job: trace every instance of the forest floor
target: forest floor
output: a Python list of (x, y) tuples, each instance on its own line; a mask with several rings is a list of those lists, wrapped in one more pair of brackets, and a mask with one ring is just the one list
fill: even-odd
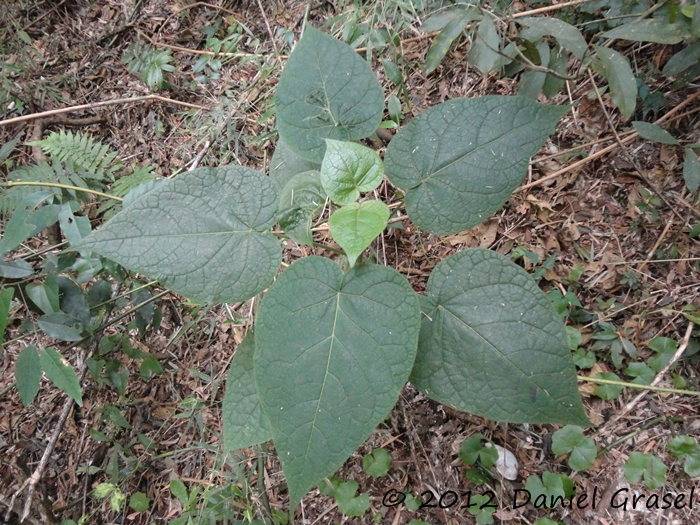
[[(199, 167), (235, 163), (266, 170), (276, 143), (272, 96), (293, 36), (297, 39), (306, 14), (311, 25), (342, 35), (344, 14), (354, 9), (350, 2), (314, 2), (307, 15), (304, 1), (245, 1), (184, 4), (161, 0), (19, 1), (0, 5), (0, 41), (5, 41), (2, 59), (23, 67), (4, 84), (25, 100), (24, 114), (152, 94), (205, 108), (199, 109), (157, 99), (126, 102), (0, 127), (0, 146), (20, 134), (22, 143), (54, 130), (69, 129), (93, 135), (114, 149), (124, 164), (150, 165), (158, 177), (167, 177), (198, 160)], [(407, 223), (385, 231), (373, 247), (376, 258), (406, 276), (416, 292), (424, 291), (430, 270), (448, 255), (470, 247), (491, 248), (523, 265), (568, 314), (568, 323), (585, 355), (600, 340), (631, 342), (638, 358), (598, 345), (593, 367), (577, 371), (582, 377), (612, 370), (629, 382), (624, 366), (655, 355), (647, 345), (655, 336), (688, 343), (688, 306), (700, 307), (698, 274), (700, 244), (690, 233), (700, 220), (697, 193), (688, 193), (683, 180), (682, 148), (635, 138), (620, 146), (615, 137), (631, 128), (604, 93), (597, 97), (591, 76), (572, 81), (549, 104), (573, 104), (543, 148), (532, 160), (524, 182), (498, 214), (472, 230), (443, 238), (427, 234)], [(565, 458), (550, 451), (555, 426), (500, 423), (445, 408), (407, 385), (390, 416), (336, 474), (344, 480), (355, 480), (372, 504), (364, 517), (343, 517), (333, 499), (312, 489), (296, 511), (296, 524), (368, 523), (405, 524), (415, 518), (435, 525), (476, 523), (467, 509), (428, 507), (416, 511), (384, 505), (386, 491), (406, 489), (424, 501), (438, 502), (447, 491), (494, 491), (497, 523), (532, 523), (543, 516), (568, 524), (695, 524), (697, 509), (614, 509), (609, 496), (624, 487), (637, 494), (689, 494), (694, 485), (666, 446), (676, 434), (700, 437), (699, 398), (652, 391), (628, 407), (641, 391), (630, 389), (607, 401), (595, 395), (596, 383), (578, 382), (592, 427), (586, 431), (600, 449), (610, 446), (587, 471), (571, 473)], [(110, 328), (109, 335), (130, 330), (132, 345), (157, 355), (164, 373), (147, 380), (140, 378), (137, 363), (124, 354), (121, 361), (131, 372), (125, 396), (88, 378), (83, 382), (83, 408), (73, 407), (37, 489), (29, 520), (38, 524), (52, 514), (59, 522), (89, 516), (87, 523), (167, 523), (189, 512), (193, 523), (208, 523), (216, 500), (183, 503), (170, 491), (170, 480), (181, 480), (190, 492), (219, 488), (231, 510), (228, 520), (261, 517), (265, 508), (286, 512), (289, 503), (282, 473), (271, 443), (222, 455), (221, 405), (225, 377), (233, 354), (251, 324), (252, 303), (200, 308), (171, 293), (158, 303), (164, 315), (158, 327), (141, 336), (127, 320)], [(25, 409), (13, 385), (15, 356), (29, 343), (52, 344), (45, 335), (22, 336), (23, 322), (37, 315), (23, 306), (7, 329), (0, 368), (0, 510), (4, 516), (11, 496), (33, 472), (57, 424), (65, 396), (46, 380), (33, 404)], [(408, 97), (403, 124), (424, 109), (451, 98), (517, 93), (518, 79), (486, 76), (467, 64), (468, 39), (455, 43), (435, 72), (426, 76), (420, 68), (432, 39), (420, 30), (423, 14), (401, 18), (403, 11), (392, 20), (400, 27), (403, 76)], [(514, 509), (513, 496), (527, 478), (546, 472), (570, 474), (579, 494), (597, 494), (596, 508), (535, 509), (531, 503)], [(517, 480), (498, 477), (480, 488), (470, 482), (458, 454), (461, 442), (477, 431), (514, 454), (519, 466)], [(700, 142), (698, 86), (675, 87), (658, 79), (663, 101), (644, 120), (665, 118), (665, 128), (681, 141)], [(202, 56), (206, 34), (220, 35), (238, 23), (245, 26), (238, 49), (251, 55), (226, 60), (215, 78), (196, 83), (193, 67)], [(171, 52), (173, 71), (165, 72), (169, 87), (152, 89), (128, 70), (124, 58), (136, 42)], [(632, 451), (655, 453), (669, 469), (664, 487), (654, 491), (626, 480), (622, 467)], [(151, 500), (147, 511), (110, 511), (109, 498), (99, 499), (92, 490), (113, 476), (125, 497), (141, 491)], [(673, 386), (682, 378), (686, 389), (698, 390), (698, 342), (693, 336), (683, 357), (658, 385)], [(373, 479), (362, 470), (362, 457), (381, 446), (393, 457), (389, 475)], [(668, 58), (668, 46), (650, 45), (638, 52), (637, 61), (659, 64)], [(25, 256), (51, 246), (45, 235), (36, 236), (12, 256)], [(297, 246), (290, 241), (283, 258), (287, 263), (323, 249)], [(21, 145), (11, 157), (15, 166), (33, 162), (31, 147)], [(366, 3), (367, 14), (387, 13), (387, 1)], [(105, 416), (105, 407), (115, 407), (126, 420), (121, 426)], [(371, 64), (384, 85), (390, 86), (377, 55)], [(385, 180), (377, 193), (391, 200), (395, 189)], [(7, 52), (20, 28), (29, 40)], [(19, 115), (4, 106), (0, 120)], [(327, 232), (319, 231), (318, 241), (333, 244)], [(386, 142), (372, 140), (382, 153)], [(25, 505), (20, 494), (14, 510)], [(523, 2), (515, 10), (532, 8)]]

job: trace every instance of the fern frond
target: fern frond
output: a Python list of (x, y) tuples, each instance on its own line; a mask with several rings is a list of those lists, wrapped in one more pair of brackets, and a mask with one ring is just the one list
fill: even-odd
[(110, 150), (109, 146), (98, 141), (87, 135), (74, 134), (69, 131), (52, 132), (46, 139), (29, 143), (29, 145), (38, 146), (53, 159), (74, 167), (75, 171), (82, 172), (83, 176), (95, 179), (112, 179), (114, 172), (121, 168), (121, 162), (114, 162), (117, 153)]
[[(129, 175), (123, 176), (114, 183), (110, 192), (112, 195), (123, 198), (129, 191), (142, 184), (151, 180), (155, 179), (156, 175), (152, 171), (152, 166), (136, 166), (132, 165), (133, 173)], [(104, 213), (104, 219), (107, 220), (117, 212), (120, 208), (121, 204), (112, 200), (108, 200), (101, 205), (98, 209), (98, 214)]]
[[(7, 175), (7, 181), (40, 182), (61, 182), (61, 176), (54, 170), (53, 166), (46, 163), (42, 163), (38, 165), (30, 165), (22, 166)], [(38, 191), (50, 191), (56, 194), (60, 194), (60, 189), (48, 187), (44, 188), (33, 186), (17, 186), (4, 189), (0, 192), (0, 214), (7, 216), (8, 218), (20, 202), (29, 195)], [(64, 171), (61, 167), (60, 171)]]

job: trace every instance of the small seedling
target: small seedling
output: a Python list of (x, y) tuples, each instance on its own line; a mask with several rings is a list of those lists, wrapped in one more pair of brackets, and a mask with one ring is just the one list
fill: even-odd
[(363, 457), (363, 470), (369, 475), (376, 478), (378, 477), (385, 476), (389, 471), (391, 463), (391, 456), (384, 448), (377, 448), (372, 451), (372, 453)]
[(696, 440), (689, 436), (685, 435), (681, 435), (672, 439), (668, 446), (669, 449), (674, 456), (683, 462), (684, 471), (692, 478), (700, 476), (700, 445), (697, 444)]
[(651, 489), (655, 489), (661, 487), (665, 482), (667, 469), (663, 462), (656, 456), (651, 453), (632, 452), (627, 461), (623, 466), (623, 470), (628, 481), (632, 483), (638, 483), (643, 477), (643, 482), (645, 486)]
[(591, 467), (594, 463), (597, 454), (597, 450), (593, 439), (585, 437), (580, 426), (567, 425), (553, 434), (552, 439), (552, 450), (556, 455), (561, 455), (570, 453), (568, 464), (573, 470), (582, 471)]

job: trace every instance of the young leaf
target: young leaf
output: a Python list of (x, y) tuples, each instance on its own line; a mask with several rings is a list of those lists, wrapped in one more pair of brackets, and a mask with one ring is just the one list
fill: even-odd
[[(616, 399), (623, 391), (623, 386), (604, 384), (600, 384), (594, 389), (594, 394), (602, 399), (607, 400)], [(601, 372), (594, 377), (612, 381), (622, 381), (615, 373), (609, 372)]]
[(321, 183), (325, 191), (333, 202), (342, 205), (350, 204), (357, 200), (362, 192), (368, 192), (378, 187), (382, 180), (384, 170), (382, 161), (375, 151), (360, 144), (326, 139), (327, 146), (321, 169)]
[(370, 503), (368, 494), (363, 493), (356, 497), (355, 495), (358, 489), (358, 484), (354, 479), (347, 482), (341, 483), (335, 492), (335, 498), (338, 504), (338, 510), (347, 517), (356, 517), (363, 516), (369, 507)]
[(672, 439), (668, 446), (672, 454), (679, 459), (684, 460), (684, 470), (689, 476), (694, 477), (700, 476), (700, 447), (692, 437), (684, 435), (680, 435)]
[(656, 124), (639, 121), (633, 121), (632, 124), (634, 128), (641, 137), (654, 142), (672, 145), (677, 145), (678, 141), (669, 133), (660, 126)]
[(525, 271), (502, 255), (485, 249), (469, 249), (448, 257), (436, 266), (427, 282), (428, 297), (421, 297), (422, 321), (417, 358), (410, 380), (425, 395), (450, 407), (500, 421), (541, 423), (548, 422), (589, 425), (576, 385), (575, 372), (563, 323), (552, 309), (549, 300)]
[(552, 438), (552, 450), (555, 454), (560, 455), (571, 453), (568, 462), (569, 466), (574, 470), (581, 471), (588, 469), (593, 465), (597, 455), (597, 451), (594, 440), (583, 435), (583, 431), (579, 426), (567, 425), (553, 434)]
[(174, 479), (170, 481), (170, 491), (178, 500), (184, 504), (188, 504), (189, 499), (188, 494), (186, 487), (183, 482), (179, 480)]
[(17, 389), (21, 400), (25, 407), (29, 406), (32, 402), (39, 390), (42, 373), (41, 366), (37, 352), (36, 346), (30, 345), (23, 349), (17, 357), (15, 365), (15, 377)]
[(378, 448), (373, 450), (371, 454), (365, 455), (363, 458), (363, 470), (369, 475), (375, 478), (385, 476), (389, 471), (391, 463), (391, 455), (384, 448)]
[(460, 9), (441, 30), (437, 37), (434, 39), (432, 44), (426, 55), (426, 60), (423, 69), (426, 76), (434, 71), (444, 57), (452, 43), (462, 32), (466, 27), (469, 22), (481, 18), (479, 11), (473, 8)]
[(353, 203), (336, 210), (328, 221), (330, 232), (333, 238), (346, 252), (350, 266), (354, 266), (356, 260), (371, 243), (386, 227), (390, 212), (388, 206), (380, 201), (372, 200), (361, 203)]
[(628, 481), (632, 483), (638, 483), (643, 476), (644, 485), (650, 489), (655, 489), (661, 487), (665, 483), (666, 475), (666, 467), (660, 459), (651, 453), (631, 452), (627, 461), (623, 466), (623, 470)]
[(270, 162), (270, 178), (278, 191), (281, 192), (288, 182), (296, 175), (304, 172), (313, 171), (318, 171), (320, 168), (320, 163), (311, 162), (298, 156), (289, 149), (283, 141), (279, 140), (276, 147)]
[(92, 233), (79, 247), (95, 251), (134, 271), (158, 278), (163, 284), (196, 301), (205, 302), (233, 302), (246, 300), (263, 290), (272, 282), (281, 262), (281, 247), (275, 236), (266, 231), (274, 224), (278, 203), (278, 196), (268, 177), (243, 166), (227, 166), (216, 168), (201, 168), (188, 172), (157, 187), (117, 214), (100, 229)]
[(382, 88), (367, 62), (348, 45), (314, 28), (309, 26), (288, 60), (279, 81), (275, 97), (277, 121), (280, 138), (294, 153), (312, 162), (321, 163), (326, 147), (325, 139), (347, 140), (358, 140), (370, 136), (380, 124), (384, 105), (384, 98)]
[(494, 446), (486, 447), (483, 443), (487, 439), (480, 433), (476, 433), (463, 441), (460, 447), (459, 457), (465, 465), (470, 465), (475, 464), (479, 458), (482, 465), (487, 468), (496, 464), (498, 460), (498, 451)]
[(272, 438), (268, 419), (262, 412), (255, 384), (254, 365), (253, 359), (255, 351), (254, 331), (250, 331), (239, 345), (231, 362), (226, 382), (226, 390), (222, 406), (224, 443), (226, 451), (235, 450), (251, 446), (268, 441)]
[(8, 318), (12, 300), (14, 293), (14, 287), (9, 287), (4, 289), (0, 290), (0, 343), (2, 342), (5, 329), (7, 325)]
[(390, 268), (374, 265), (361, 265), (343, 274), (338, 265), (327, 259), (311, 256), (297, 261), (284, 271), (270, 288), (260, 304), (255, 333), (255, 372), (257, 389), (263, 411), (270, 421), (273, 438), (288, 484), (293, 509), (308, 490), (335, 472), (386, 416), (394, 405), (407, 379), (414, 360), (420, 323), (420, 312), (416, 296), (405, 278)]
[(700, 163), (698, 160), (697, 154), (690, 148), (685, 148), (685, 156), (683, 170), (683, 175), (686, 186), (690, 192), (695, 192), (700, 186)]
[(130, 508), (137, 512), (144, 512), (148, 510), (150, 503), (150, 501), (146, 494), (142, 492), (137, 492), (132, 494), (130, 498), (129, 505)]
[(73, 368), (59, 353), (52, 349), (46, 348), (41, 352), (40, 359), (41, 366), (48, 379), (58, 388), (63, 391), (76, 401), (77, 404), (82, 407), (81, 389), (80, 384)]
[(587, 43), (579, 30), (575, 27), (559, 19), (546, 17), (526, 17), (518, 20), (518, 22), (528, 27), (534, 28), (544, 35), (553, 36), (561, 46), (570, 51), (580, 60), (582, 60), (587, 48)]
[(280, 226), (289, 237), (299, 244), (313, 245), (312, 231), (310, 231), (312, 219), (323, 206), (326, 200), (326, 193), (321, 185), (320, 173), (316, 171), (310, 171), (297, 174), (288, 181), (280, 194), (279, 215)]
[(493, 22), (489, 16), (485, 16), (480, 22), (476, 37), (473, 42), (468, 57), (469, 62), (479, 69), (482, 74), (487, 75), (493, 69), (500, 58), (499, 52), (500, 46), (500, 38), (496, 28)]
[(637, 84), (628, 60), (625, 56), (610, 48), (598, 46), (594, 46), (596, 54), (602, 65), (602, 71), (609, 84), (610, 92), (613, 102), (620, 110), (623, 115), (630, 117), (633, 113), (636, 106), (637, 90)]
[(406, 190), (406, 205), (409, 216), (416, 225), (429, 232), (441, 235), (453, 234), (475, 226), (499, 209), (520, 183), (527, 168), (529, 157), (539, 149), (553, 129), (555, 124), (569, 108), (543, 105), (520, 97), (489, 96), (476, 99), (454, 99), (425, 110), (399, 131), (389, 144), (385, 157), (386, 174), (394, 185)]

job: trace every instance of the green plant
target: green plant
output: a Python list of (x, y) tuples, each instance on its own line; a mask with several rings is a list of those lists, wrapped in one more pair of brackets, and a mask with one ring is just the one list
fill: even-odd
[(651, 453), (631, 452), (627, 461), (623, 466), (623, 470), (628, 481), (632, 483), (637, 483), (643, 478), (644, 485), (652, 490), (661, 487), (665, 482), (667, 469), (663, 462), (656, 456)]
[(161, 88), (169, 86), (165, 73), (177, 70), (171, 63), (174, 59), (170, 50), (166, 49), (157, 50), (146, 44), (136, 43), (131, 45), (127, 53), (122, 59), (122, 63), (127, 64), (127, 68), (131, 73), (140, 77), (143, 82), (150, 88), (156, 87)]
[[(269, 177), (243, 166), (198, 169), (167, 181), (145, 192), (76, 247), (101, 254), (135, 271), (154, 277), (181, 294), (203, 303), (244, 301), (268, 289), (258, 307), (254, 331), (238, 349), (227, 384), (224, 423), (226, 448), (239, 448), (272, 439), (285, 472), (292, 510), (309, 489), (334, 473), (391, 410), (408, 379), (427, 396), (456, 409), (504, 421), (588, 424), (579, 395), (564, 325), (532, 278), (520, 267), (499, 254), (481, 249), (466, 250), (449, 257), (436, 266), (427, 285), (427, 296), (417, 295), (397, 270), (361, 261), (362, 252), (388, 223), (388, 205), (378, 201), (355, 202), (362, 192), (372, 191), (382, 180), (382, 163), (374, 153), (354, 142), (372, 135), (381, 121), (384, 102), (381, 87), (366, 63), (348, 46), (309, 26), (287, 62), (276, 92), (276, 115), (280, 138)], [(451, 100), (426, 110), (398, 132), (386, 151), (383, 168), (390, 182), (403, 189), (407, 214), (418, 227), (443, 236), (471, 228), (499, 209), (521, 180), (530, 156), (537, 151), (567, 108), (546, 106), (517, 96)], [(282, 258), (281, 237), (315, 245), (309, 226), (319, 212), (330, 205), (330, 233), (345, 250), (319, 245), (340, 255), (345, 272), (334, 260), (313, 256), (296, 261), (277, 276)], [(284, 224), (285, 234), (269, 231), (277, 223)]]
[(597, 454), (597, 450), (593, 439), (585, 437), (581, 428), (573, 425), (567, 425), (553, 434), (552, 439), (552, 452), (558, 455), (570, 454), (568, 461), (569, 466), (574, 470), (580, 471), (585, 470), (593, 466)]
[(675, 436), (669, 443), (668, 447), (672, 454), (678, 459), (683, 461), (683, 470), (691, 477), (695, 477), (700, 476), (700, 447), (694, 438), (686, 435)]

